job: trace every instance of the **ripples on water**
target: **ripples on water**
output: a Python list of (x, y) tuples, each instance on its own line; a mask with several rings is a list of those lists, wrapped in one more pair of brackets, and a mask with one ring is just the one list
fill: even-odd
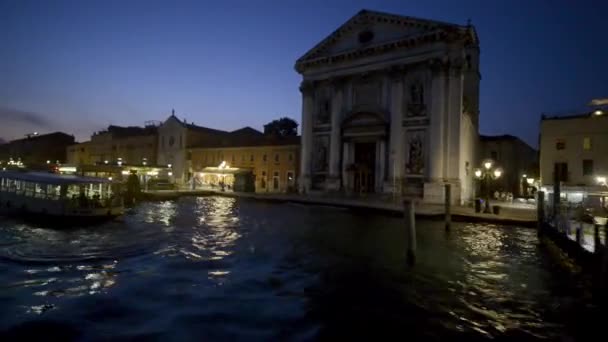
[(451, 233), (446, 235), (440, 222), (422, 221), (418, 223), (418, 263), (413, 270), (404, 266), (404, 237), (401, 218), (357, 215), (345, 210), (284, 204), (271, 204), (220, 197), (201, 197), (143, 204), (125, 216), (124, 220), (98, 227), (64, 230), (51, 230), (6, 220), (0, 222), (0, 330), (5, 330), (10, 336), (58, 334), (65, 339), (118, 338), (195, 339), (276, 339), (305, 340), (323, 338), (377, 338), (381, 336), (440, 339), (470, 339), (499, 337), (540, 338), (568, 335), (571, 330), (560, 315), (580, 299), (574, 294), (555, 296), (555, 278), (537, 245), (535, 231), (527, 229), (476, 224), (455, 224)]

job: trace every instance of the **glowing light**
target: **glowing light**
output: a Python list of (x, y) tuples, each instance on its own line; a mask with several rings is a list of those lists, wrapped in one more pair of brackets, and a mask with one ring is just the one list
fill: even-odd
[(47, 159), (46, 164), (50, 164), (50, 160), (48, 160)]
[(494, 174), (495, 178), (499, 178), (502, 174), (502, 170), (500, 168), (496, 168), (498, 169), (494, 170)]
[(117, 162), (118, 166), (122, 166), (122, 161), (120, 160)]
[(122, 170), (121, 173), (123, 175), (129, 175), (130, 172), (127, 170)]
[(59, 172), (77, 172), (77, 168), (73, 166), (62, 166), (58, 168)]
[(604, 114), (604, 112), (603, 111), (598, 109), (599, 110), (596, 110), (592, 113), (596, 116), (600, 116)]
[(105, 160), (104, 163), (107, 164), (110, 162), (107, 160)]
[(147, 175), (152, 176), (157, 176), (158, 174), (158, 172), (156, 171), (151, 171), (147, 172)]
[(606, 177), (602, 176), (598, 176), (596, 179), (598, 183), (605, 185), (606, 183), (606, 179), (607, 181)]
[(112, 181), (114, 179), (112, 177), (108, 177), (108, 180)]
[(173, 176), (173, 172), (169, 171), (168, 174), (168, 176)]
[(485, 161), (483, 165), (486, 170), (490, 170), (492, 166), (492, 162), (490, 161)]
[(528, 175), (524, 174), (523, 173), (522, 178), (527, 178), (527, 176)]
[(167, 163), (167, 167), (170, 168), (172, 167), (172, 164), (169, 163), (168, 165)]
[(35, 132), (32, 134), (37, 135), (39, 134), (39, 132)]
[(526, 180), (529, 185), (532, 185), (534, 182), (534, 178), (527, 178)]

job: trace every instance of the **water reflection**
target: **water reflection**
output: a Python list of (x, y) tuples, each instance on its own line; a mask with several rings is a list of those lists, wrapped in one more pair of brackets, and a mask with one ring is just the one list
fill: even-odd
[[(511, 227), (454, 223), (451, 234), (446, 235), (441, 222), (419, 221), (418, 265), (412, 269), (405, 264), (405, 239), (402, 219), (352, 213), (348, 211), (304, 206), (278, 205), (219, 197), (202, 197), (142, 204), (126, 216), (123, 223), (65, 231), (32, 227), (8, 221), (0, 222), (0, 331), (42, 318), (57, 321), (82, 330), (82, 339), (138, 339), (249, 340), (380, 339), (383, 333), (412, 340), (471, 339), (498, 337), (554, 338), (567, 333), (564, 320), (552, 312), (565, 309), (561, 297), (577, 295), (568, 291), (556, 299), (552, 289), (557, 284), (536, 246), (535, 231)], [(578, 297), (566, 299), (577, 304)]]
[(198, 217), (199, 224), (193, 228), (191, 239), (192, 245), (197, 251), (205, 255), (201, 258), (207, 260), (220, 260), (232, 254), (235, 243), (241, 236), (239, 232), (239, 221), (235, 206), (236, 199), (230, 198), (217, 197), (212, 199), (204, 198), (197, 198), (195, 212)]

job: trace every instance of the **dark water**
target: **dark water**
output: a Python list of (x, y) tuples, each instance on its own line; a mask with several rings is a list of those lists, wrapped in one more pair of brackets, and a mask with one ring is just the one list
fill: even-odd
[(0, 221), (0, 330), (9, 339), (32, 336), (65, 340), (155, 339), (160, 340), (304, 340), (346, 338), (355, 339), (403, 338), (416, 340), (505, 338), (509, 339), (564, 338), (581, 336), (587, 327), (580, 321), (588, 300), (577, 281), (557, 272), (543, 249), (538, 247), (534, 229), (476, 224), (454, 224), (451, 234), (445, 235), (441, 222), (423, 221), (418, 223), (418, 263), (413, 270), (405, 266), (402, 219), (358, 214), (338, 209), (258, 202), (217, 197), (182, 199), (176, 202), (145, 203), (125, 217), (124, 221), (92, 228), (61, 231), (34, 227), (8, 220)]

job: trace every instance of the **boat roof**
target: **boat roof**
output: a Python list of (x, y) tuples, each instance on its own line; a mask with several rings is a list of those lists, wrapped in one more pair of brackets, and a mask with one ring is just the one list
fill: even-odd
[(88, 177), (72, 175), (63, 175), (54, 173), (42, 172), (29, 172), (7, 171), (0, 171), (0, 178), (5, 178), (25, 181), (58, 185), (69, 184), (94, 184), (111, 183), (110, 179), (102, 178)]

